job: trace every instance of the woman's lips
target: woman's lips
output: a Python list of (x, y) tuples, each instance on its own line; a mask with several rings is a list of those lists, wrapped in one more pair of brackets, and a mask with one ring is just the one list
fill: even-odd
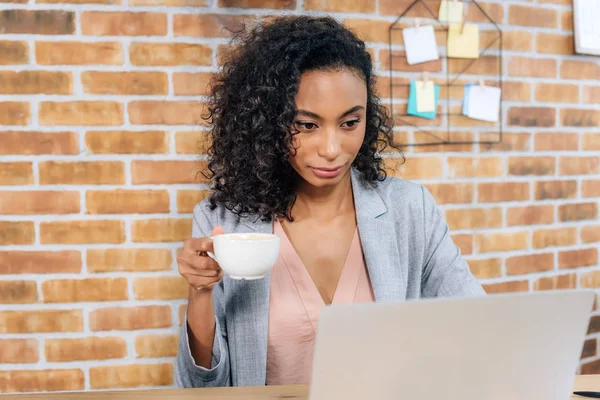
[(312, 169), (315, 174), (316, 175), (321, 178), (333, 178), (339, 175), (342, 169), (342, 167), (332, 168), (315, 168), (313, 167)]

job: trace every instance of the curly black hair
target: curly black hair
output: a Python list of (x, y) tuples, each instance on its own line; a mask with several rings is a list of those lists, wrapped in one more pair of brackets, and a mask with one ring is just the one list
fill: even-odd
[(210, 135), (211, 145), (208, 151), (208, 172), (204, 174), (214, 184), (209, 199), (212, 210), (219, 204), (241, 216), (256, 215), (269, 222), (274, 217), (292, 219), (291, 211), (296, 199), (295, 188), (297, 174), (288, 162), (289, 155), (293, 154), (292, 135), (298, 132), (292, 127), (296, 114), (295, 97), (298, 91), (301, 76), (305, 71), (351, 69), (367, 82), (366, 137), (352, 166), (361, 172), (363, 182), (375, 184), (386, 179), (386, 174), (380, 154), (388, 145), (397, 148), (393, 141), (392, 122), (374, 90), (375, 80), (371, 57), (364, 44), (353, 32), (331, 17), (317, 17), (301, 15), (275, 17), (268, 22), (236, 32), (221, 71), (211, 79), (207, 121), (211, 126)]

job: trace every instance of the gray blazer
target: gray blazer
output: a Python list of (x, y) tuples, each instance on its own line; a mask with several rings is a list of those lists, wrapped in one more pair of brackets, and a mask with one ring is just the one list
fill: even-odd
[[(486, 294), (471, 273), (458, 248), (450, 238), (448, 228), (429, 191), (423, 186), (396, 178), (389, 178), (374, 187), (361, 184), (358, 171), (352, 170), (352, 184), (358, 228), (364, 255), (376, 301), (380, 302), (439, 296), (473, 296)], [(176, 365), (176, 382), (179, 387), (265, 386), (269, 301), (269, 277), (259, 280), (232, 280), (226, 276), (214, 289), (216, 325), (211, 369), (196, 366), (191, 355), (185, 320), (182, 328)], [(228, 232), (259, 232), (272, 233), (272, 223), (262, 221), (255, 216), (240, 218), (222, 207), (211, 210), (204, 201), (195, 207), (193, 219), (193, 237), (209, 236), (214, 226), (221, 225)]]

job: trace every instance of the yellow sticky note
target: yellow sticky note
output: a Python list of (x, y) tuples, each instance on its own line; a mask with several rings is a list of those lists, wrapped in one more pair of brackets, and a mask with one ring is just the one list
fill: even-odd
[(477, 24), (464, 24), (461, 34), (461, 24), (451, 24), (449, 27), (448, 37), (447, 56), (453, 58), (479, 58), (479, 29)]
[(455, 0), (443, 0), (440, 5), (439, 14), (439, 18), (440, 22), (444, 22), (451, 23), (453, 22), (458, 23), (462, 23), (463, 13), (463, 5), (462, 0), (457, 1)]
[(417, 112), (431, 112), (435, 111), (436, 107), (435, 102), (434, 85), (432, 81), (422, 82), (424, 81), (416, 81), (416, 102)]

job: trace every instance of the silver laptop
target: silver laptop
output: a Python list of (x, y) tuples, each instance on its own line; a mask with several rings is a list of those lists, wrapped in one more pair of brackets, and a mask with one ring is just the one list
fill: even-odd
[(492, 295), (478, 298), (413, 300), (405, 302), (340, 305), (323, 308), (319, 319), (309, 400), (483, 400), (567, 400), (570, 396), (594, 301), (594, 292), (581, 290)]

